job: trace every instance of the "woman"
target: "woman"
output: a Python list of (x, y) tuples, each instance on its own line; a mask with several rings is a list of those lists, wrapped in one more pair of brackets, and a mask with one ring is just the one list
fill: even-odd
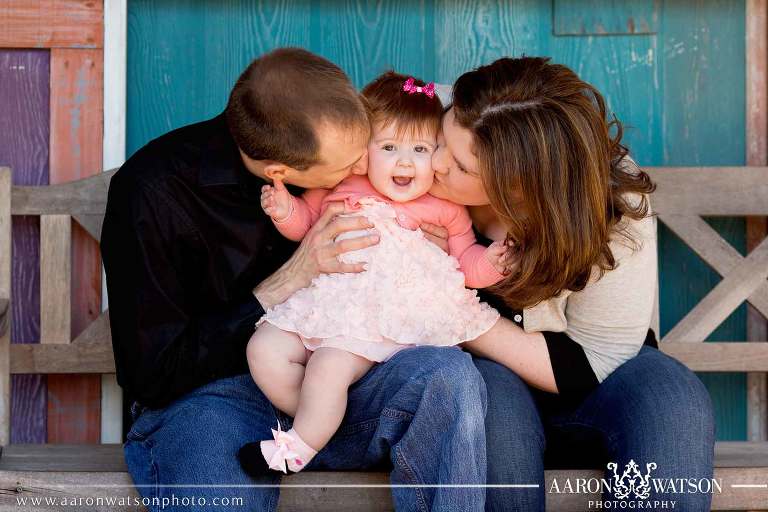
[[(543, 510), (546, 490), (543, 467), (601, 467), (615, 461), (620, 475), (632, 459), (646, 475), (646, 464), (656, 463), (650, 478), (712, 478), (714, 430), (709, 394), (696, 376), (680, 363), (658, 351), (650, 325), (656, 277), (656, 239), (647, 196), (654, 188), (647, 175), (636, 167), (621, 144), (621, 127), (617, 120), (608, 121), (602, 95), (567, 68), (542, 58), (505, 58), (462, 75), (453, 88), (453, 103), (443, 118), (443, 139), (433, 157), (436, 179), (432, 194), (469, 206), (479, 239), (508, 241), (511, 261), (508, 278), (486, 292), (484, 299), (496, 305), (505, 317), (488, 335), (466, 345), (486, 381), (489, 403), (486, 421), (489, 484), (539, 484), (538, 488), (488, 489), (486, 510)], [(676, 501), (675, 510), (708, 510), (711, 494), (661, 494), (652, 489), (648, 500)], [(444, 246), (441, 229), (427, 229)]]

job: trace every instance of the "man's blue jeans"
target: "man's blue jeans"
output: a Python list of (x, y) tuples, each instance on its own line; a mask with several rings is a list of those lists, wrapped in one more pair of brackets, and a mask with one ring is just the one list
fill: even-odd
[[(699, 379), (681, 363), (651, 347), (643, 347), (638, 355), (618, 368), (578, 405), (566, 406), (554, 396), (530, 388), (514, 373), (492, 361), (481, 359), (474, 360), (486, 383), (488, 399), (486, 434), (488, 465), (488, 484), (539, 484), (538, 488), (487, 489), (487, 511), (544, 511), (545, 495), (544, 468), (603, 468), (607, 480), (614, 474), (605, 468), (608, 462), (617, 462), (620, 476), (629, 460), (635, 460), (644, 476), (647, 463), (657, 463), (650, 478), (679, 478), (710, 479), (713, 474), (714, 440), (714, 422), (709, 394)], [(699, 511), (710, 510), (711, 493), (672, 494), (653, 491), (648, 500), (676, 501), (674, 511)], [(616, 500), (614, 494), (603, 499)]]
[[(309, 469), (356, 470), (392, 468), (391, 483), (412, 485), (437, 484), (484, 484), (486, 475), (484, 417), (486, 410), (485, 385), (470, 356), (457, 348), (415, 347), (398, 353), (390, 361), (377, 365), (350, 388), (347, 414), (337, 434), (309, 465)], [(284, 430), (291, 429), (292, 419), (274, 408), (246, 374), (212, 382), (182, 397), (165, 408), (138, 411), (124, 447), (127, 466), (143, 498), (153, 499), (190, 497), (205, 498), (208, 507), (184, 506), (183, 511), (209, 509), (215, 498), (244, 497), (244, 510), (274, 511), (279, 497), (277, 488), (238, 487), (219, 487), (224, 485), (241, 486), (279, 483), (279, 474), (275, 473), (258, 480), (251, 479), (242, 470), (237, 459), (237, 450), (245, 443), (269, 438), (278, 421)], [(444, 488), (426, 487), (401, 487), (393, 489), (393, 500), (398, 511), (479, 511), (484, 509), (485, 490), (481, 487)], [(161, 510), (150, 505), (150, 511)]]

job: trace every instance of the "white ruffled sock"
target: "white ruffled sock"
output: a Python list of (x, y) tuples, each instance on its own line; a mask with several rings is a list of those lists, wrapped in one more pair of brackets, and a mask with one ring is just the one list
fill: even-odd
[[(292, 440), (288, 442), (287, 447), (292, 456), (286, 458), (281, 461), (277, 461), (281, 468), (270, 466), (273, 469), (285, 471), (285, 463), (287, 463), (287, 469), (293, 472), (299, 472), (308, 464), (317, 453), (313, 448), (306, 444), (294, 428), (284, 433)], [(260, 443), (262, 454), (269, 465), (280, 448), (277, 444), (277, 440), (267, 440)]]

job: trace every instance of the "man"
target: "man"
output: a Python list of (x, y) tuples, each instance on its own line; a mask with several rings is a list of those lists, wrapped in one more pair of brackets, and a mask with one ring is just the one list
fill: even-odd
[[(373, 227), (360, 217), (335, 217), (345, 209), (340, 203), (327, 211), (298, 246), (282, 237), (259, 205), (260, 188), (276, 177), (297, 188), (332, 187), (351, 173), (366, 174), (369, 125), (363, 103), (343, 72), (335, 64), (301, 49), (284, 48), (257, 58), (244, 72), (233, 89), (225, 113), (211, 120), (175, 130), (147, 144), (125, 163), (111, 181), (101, 244), (106, 271), (118, 382), (136, 400), (132, 408), (134, 421), (125, 446), (126, 464), (140, 492), (154, 511), (163, 500), (187, 498), (185, 510), (198, 510), (223, 497), (243, 496), (248, 510), (275, 510), (278, 492), (276, 488), (223, 487), (278, 483), (278, 473), (246, 475), (237, 459), (238, 449), (247, 443), (271, 437), (271, 427), (291, 428), (292, 419), (272, 406), (248, 376), (245, 346), (264, 310), (281, 302), (321, 272), (362, 272), (362, 265), (343, 264), (336, 256), (377, 243), (376, 235), (335, 242), (338, 233)], [(352, 470), (393, 464), (392, 483), (414, 486), (393, 489), (397, 510), (483, 510), (483, 488), (436, 488), (434, 484), (484, 484), (485, 472), (485, 386), (468, 355), (456, 349), (420, 347), (407, 350), (373, 369), (350, 389), (348, 413), (338, 433), (310, 464), (310, 469)]]

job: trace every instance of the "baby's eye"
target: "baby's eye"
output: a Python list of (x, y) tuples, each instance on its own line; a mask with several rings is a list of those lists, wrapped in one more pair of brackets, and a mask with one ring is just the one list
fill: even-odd
[(463, 168), (460, 164), (456, 163), (456, 165), (460, 172), (467, 174), (468, 172), (467, 170)]
[(394, 149), (394, 145), (392, 144), (387, 144), (383, 146), (382, 145), (382, 149), (386, 151), (393, 151)]
[(418, 153), (425, 153), (429, 152), (429, 148), (425, 147), (427, 146), (420, 145), (418, 146), (417, 146), (413, 149)]

